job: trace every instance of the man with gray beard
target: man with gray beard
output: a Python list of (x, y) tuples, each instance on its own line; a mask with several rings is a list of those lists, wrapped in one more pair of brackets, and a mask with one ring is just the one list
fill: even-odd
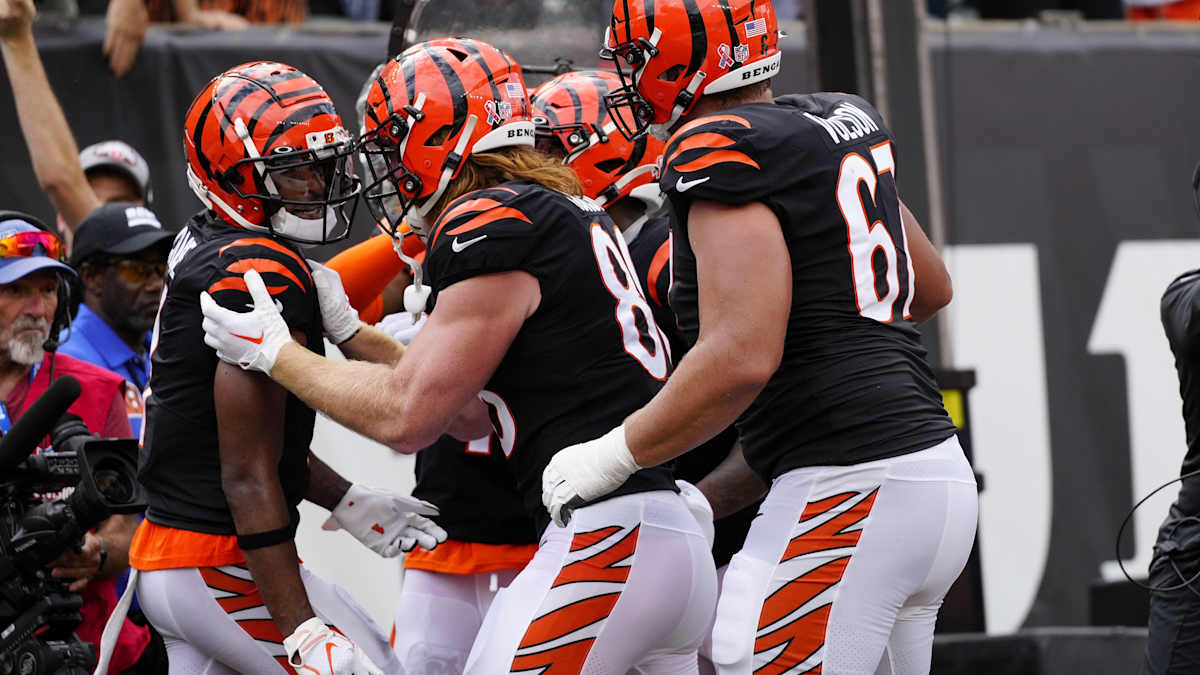
[[(48, 387), (53, 378), (70, 374), (80, 382), (82, 393), (68, 411), (80, 418), (91, 432), (111, 438), (132, 436), (125, 405), (127, 383), (122, 377), (99, 367), (52, 351), (57, 344), (49, 339), (66, 323), (65, 294), (60, 291), (76, 273), (63, 262), (65, 251), (61, 240), (33, 217), (14, 212), (1, 212), (0, 217), (0, 432), (7, 433), (14, 422)], [(87, 533), (78, 551), (67, 551), (50, 565), (53, 577), (71, 580), (70, 590), (83, 596), (82, 621), (76, 633), (98, 650), (103, 625), (117, 602), (113, 576), (128, 568), (128, 548), (138, 521), (135, 515), (115, 515), (101, 523), (95, 531)], [(155, 651), (146, 649), (151, 637), (146, 629), (125, 621), (112, 662), (113, 672), (129, 672), (145, 653), (152, 657)]]

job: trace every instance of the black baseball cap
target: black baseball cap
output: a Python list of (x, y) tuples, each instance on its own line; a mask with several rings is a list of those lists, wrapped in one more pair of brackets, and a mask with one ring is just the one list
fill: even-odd
[(174, 237), (174, 233), (164, 230), (156, 215), (148, 208), (129, 203), (116, 202), (104, 205), (91, 212), (80, 224), (75, 232), (70, 261), (76, 267), (97, 253), (122, 256), (135, 253), (170, 240)]

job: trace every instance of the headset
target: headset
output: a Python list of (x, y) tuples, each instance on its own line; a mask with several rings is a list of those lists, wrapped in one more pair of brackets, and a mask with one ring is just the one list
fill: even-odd
[[(53, 320), (51, 324), (49, 337), (43, 344), (43, 350), (54, 354), (60, 345), (59, 335), (65, 330), (69, 339), (72, 327), (72, 315), (71, 308), (73, 280), (65, 274), (59, 273), (58, 302)], [(14, 210), (0, 210), (0, 221), (15, 220), (23, 222), (44, 231), (60, 236), (55, 230), (39, 219), (29, 214)], [(50, 376), (53, 380), (53, 359), (52, 357)]]

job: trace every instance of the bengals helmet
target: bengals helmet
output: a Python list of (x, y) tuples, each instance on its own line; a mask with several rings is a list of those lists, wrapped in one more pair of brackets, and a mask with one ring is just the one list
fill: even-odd
[(255, 62), (239, 65), (213, 78), (194, 100), (187, 114), (184, 137), (188, 183), (201, 201), (227, 223), (253, 231), (264, 232), (302, 244), (323, 244), (346, 237), (361, 187), (353, 172), (353, 144), (329, 96), (316, 81), (289, 65), (271, 62)]
[(535, 144), (529, 101), (520, 66), (507, 53), (483, 41), (461, 38), (444, 38), (414, 45), (384, 67), (367, 94), (364, 134), (358, 145), (370, 173), (365, 190), (366, 200), (376, 218), (386, 221), (393, 237), (398, 237), (400, 221), (404, 218), (421, 238), (427, 236), (427, 216), (471, 154), (510, 146)]
[[(647, 0), (635, 3), (617, 0), (600, 56), (615, 63), (623, 87), (607, 95), (609, 107), (630, 109), (631, 115), (616, 117), (622, 132), (631, 138), (646, 133), (651, 125), (671, 125), (692, 110), (699, 97), (734, 89), (773, 77), (779, 72), (780, 60), (778, 20), (770, 0)], [(628, 119), (633, 125), (623, 124)]]
[(605, 95), (621, 86), (619, 78), (613, 73), (599, 71), (582, 71), (563, 74), (539, 86), (533, 93), (531, 99), (534, 110), (535, 138), (539, 149), (550, 154), (562, 154), (564, 163), (572, 167), (579, 176), (586, 195), (605, 207), (628, 195), (636, 188), (652, 183), (656, 177), (658, 159), (663, 154), (665, 143), (647, 134), (632, 141), (617, 131), (619, 123), (614, 117), (631, 115), (628, 109), (610, 110), (605, 102)]

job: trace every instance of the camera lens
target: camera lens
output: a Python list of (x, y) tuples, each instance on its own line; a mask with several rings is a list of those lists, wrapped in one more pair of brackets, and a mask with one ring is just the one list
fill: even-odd
[(113, 505), (129, 503), (133, 497), (133, 487), (117, 467), (107, 467), (102, 465), (94, 469), (93, 474), (96, 485), (106, 501)]

